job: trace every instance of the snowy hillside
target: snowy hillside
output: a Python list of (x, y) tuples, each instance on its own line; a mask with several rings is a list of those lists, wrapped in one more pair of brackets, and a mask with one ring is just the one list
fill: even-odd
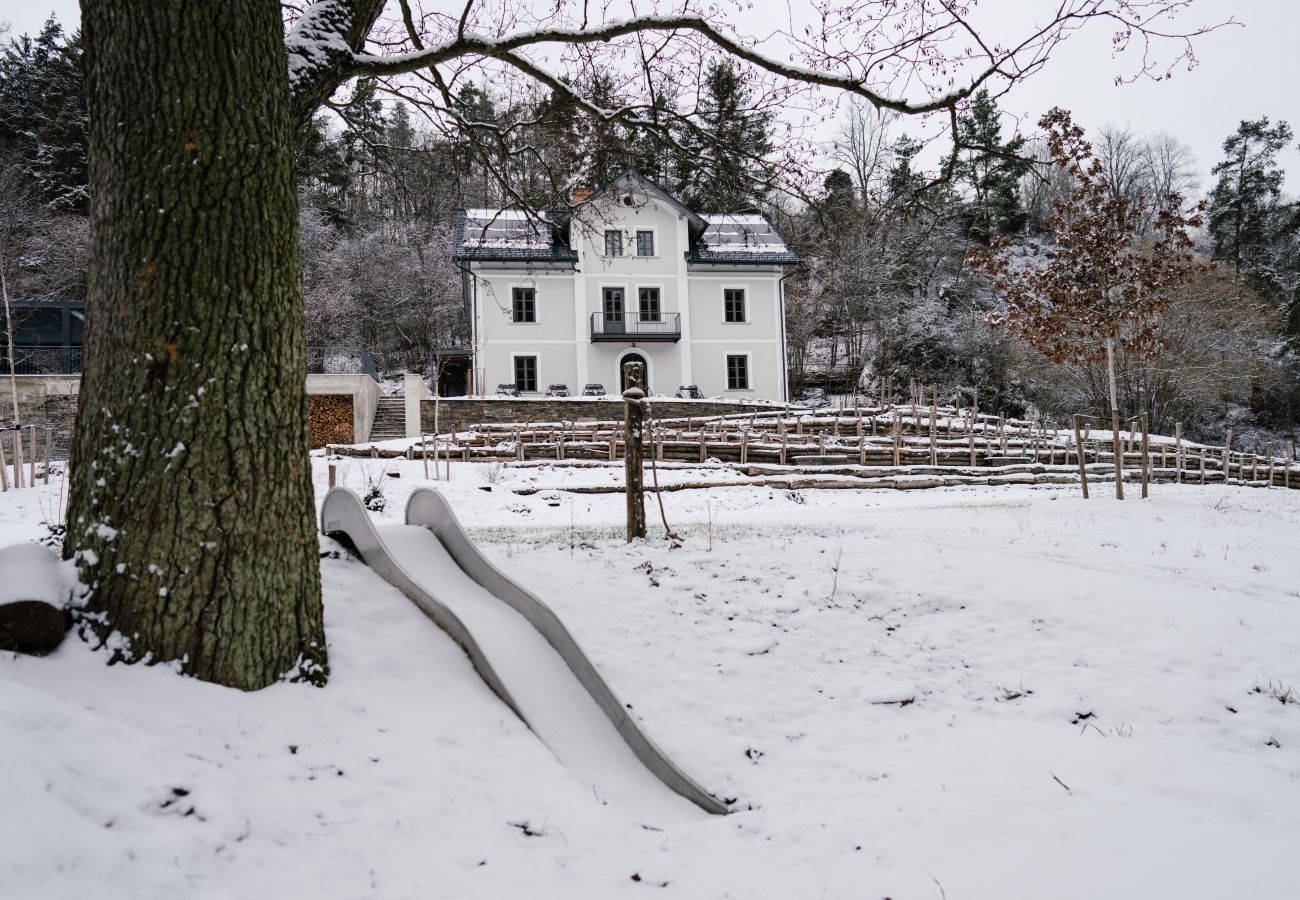
[[(455, 464), (448, 493), (486, 554), (553, 606), (654, 738), (696, 781), (733, 803), (734, 814), (661, 831), (646, 830), (586, 792), (477, 677), (463, 653), (399, 593), (326, 538), (322, 544), (332, 677), (326, 690), (287, 684), (249, 695), (178, 677), (164, 668), (114, 666), (73, 638), (48, 659), (0, 656), (0, 883), (11, 897), (601, 898), (645, 895), (685, 898), (1282, 898), (1294, 896), (1300, 864), (1300, 574), (1300, 495), (1293, 491), (1159, 486), (1150, 501), (1080, 500), (1074, 488), (958, 488), (923, 492), (777, 491), (748, 487), (666, 494), (666, 511), (684, 546), (622, 544), (622, 495), (511, 494), (517, 478), (551, 485), (582, 474)], [(0, 545), (39, 538), (60, 494), (56, 485), (0, 495)], [(342, 476), (354, 487), (386, 470), (387, 522), (398, 522), (422, 466), (401, 461), (343, 463)]]

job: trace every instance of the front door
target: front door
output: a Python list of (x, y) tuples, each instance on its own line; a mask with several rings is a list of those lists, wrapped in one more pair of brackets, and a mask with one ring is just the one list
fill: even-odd
[(619, 370), (620, 393), (627, 389), (630, 385), (627, 379), (625, 365), (631, 362), (640, 363), (642, 367), (643, 389), (647, 395), (650, 393), (648, 383), (648, 365), (644, 357), (637, 353), (630, 353), (621, 358), (618, 364)]
[(624, 305), (624, 288), (619, 288), (608, 287), (603, 289), (603, 299), (604, 329), (605, 333), (613, 333), (617, 334), (625, 332)]

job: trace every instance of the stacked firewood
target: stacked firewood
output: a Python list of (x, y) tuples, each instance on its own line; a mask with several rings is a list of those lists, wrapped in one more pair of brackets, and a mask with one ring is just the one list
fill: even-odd
[(310, 446), (315, 449), (331, 443), (350, 443), (354, 442), (353, 421), (353, 403), (351, 395), (312, 395), (307, 398), (310, 433)]

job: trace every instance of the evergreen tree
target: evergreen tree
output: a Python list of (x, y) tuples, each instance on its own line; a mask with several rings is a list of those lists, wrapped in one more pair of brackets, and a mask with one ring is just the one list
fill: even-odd
[(81, 67), (82, 45), (80, 32), (66, 38), (63, 29), (52, 16), (35, 38), (26, 35), (12, 42), (0, 57), (0, 151), (14, 158), (43, 200), (55, 209), (83, 213), (87, 210), (87, 121), (85, 91)]
[(971, 236), (977, 240), (988, 241), (999, 235), (1013, 234), (1022, 228), (1026, 218), (1019, 198), (1019, 181), (1032, 164), (1023, 158), (1025, 139), (1019, 136), (1004, 142), (1001, 136), (1001, 125), (998, 108), (986, 90), (980, 90), (975, 96), (968, 110), (959, 117), (957, 131), (960, 142), (968, 147), (959, 159), (957, 177), (968, 185), (973, 195), (968, 205), (971, 217)]
[(728, 59), (710, 63), (705, 75), (698, 126), (690, 129), (681, 141), (690, 152), (679, 160), (677, 192), (687, 204), (698, 210), (710, 212), (734, 212), (761, 205), (769, 191), (776, 170), (769, 160), (774, 150), (771, 112), (753, 110), (753, 99), (742, 70)]
[(915, 160), (923, 146), (919, 141), (903, 134), (894, 144), (891, 150), (892, 163), (887, 180), (888, 200), (894, 204), (910, 202), (923, 183), (923, 176), (915, 170)]
[(1277, 154), (1293, 137), (1289, 123), (1281, 121), (1270, 127), (1269, 118), (1243, 120), (1236, 131), (1222, 144), (1225, 158), (1211, 170), (1217, 180), (1210, 197), (1209, 226), (1216, 256), (1231, 263), (1238, 276), (1261, 276), (1267, 281), (1267, 271), (1274, 264), (1274, 251), (1298, 226), (1295, 211), (1283, 203), (1281, 192), (1284, 174), (1277, 162)]

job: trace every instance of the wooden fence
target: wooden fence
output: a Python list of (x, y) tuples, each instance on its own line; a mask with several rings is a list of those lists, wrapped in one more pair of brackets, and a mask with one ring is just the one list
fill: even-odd
[[(859, 480), (908, 477), (921, 480), (1030, 476), (1057, 483), (1113, 479), (1117, 457), (1109, 428), (1101, 432), (1084, 423), (1079, 430), (1057, 429), (1038, 423), (985, 415), (973, 409), (913, 403), (833, 409), (801, 414), (759, 411), (703, 418), (653, 420), (643, 434), (643, 450), (647, 458), (668, 463), (726, 462), (756, 477), (777, 477), (782, 474), (838, 475)], [(327, 451), (342, 456), (428, 458), (485, 461), (611, 462), (623, 459), (626, 443), (621, 421), (480, 424), (423, 439), (405, 450), (330, 445)], [(1292, 441), (1279, 453), (1244, 453), (1231, 449), (1230, 437), (1221, 448), (1184, 441), (1179, 427), (1174, 437), (1144, 436), (1134, 420), (1121, 432), (1119, 459), (1126, 480), (1160, 483), (1227, 483), (1300, 488), (1300, 470)]]
[(34, 487), (40, 477), (46, 485), (49, 481), (53, 428), (43, 425), (28, 425), (0, 431), (0, 492), (6, 492), (11, 488)]

